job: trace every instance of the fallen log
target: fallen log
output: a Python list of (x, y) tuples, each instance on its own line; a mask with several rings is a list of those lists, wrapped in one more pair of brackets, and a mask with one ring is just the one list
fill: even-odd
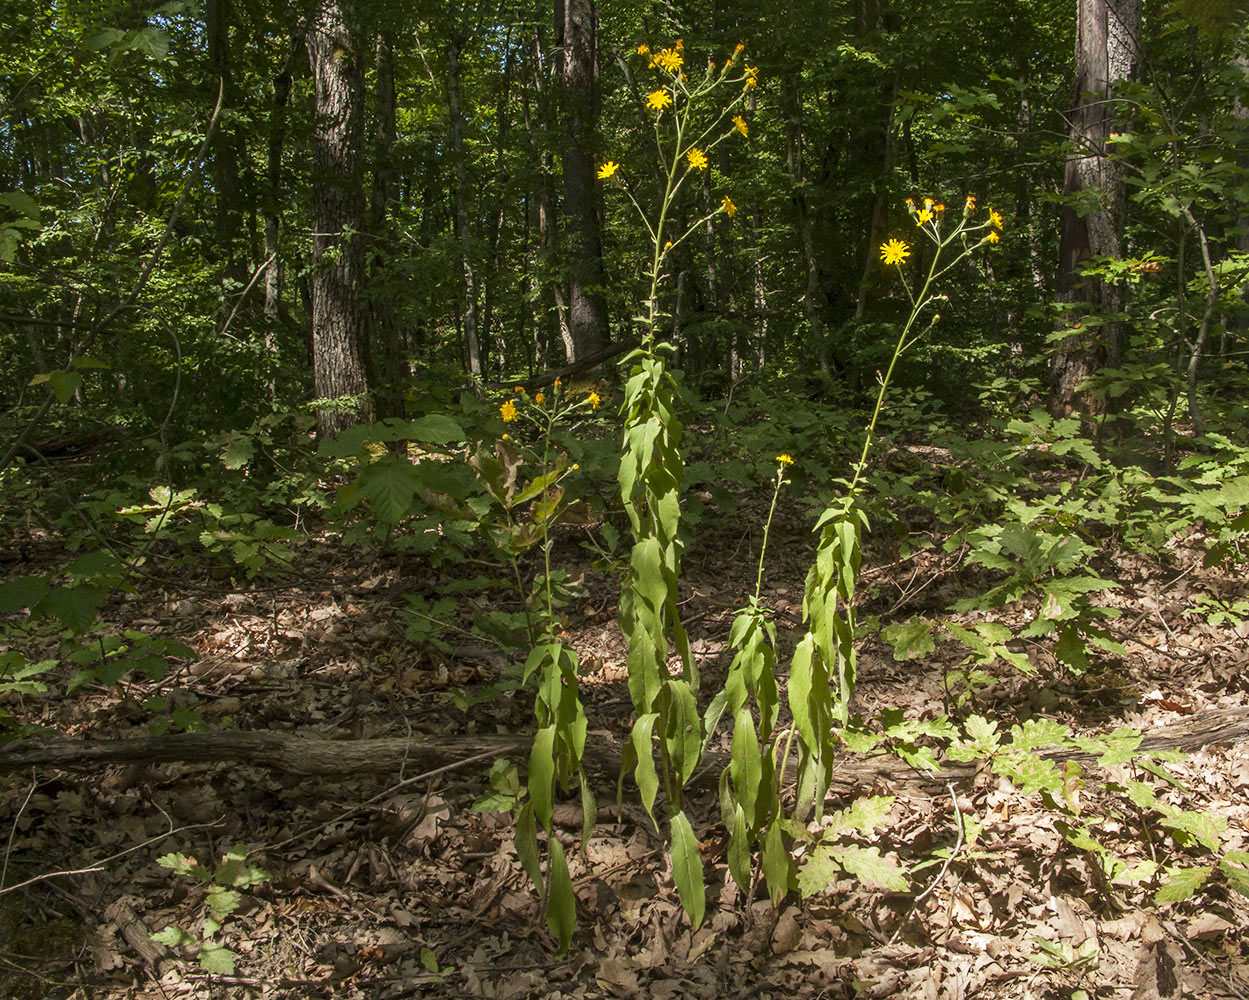
[[(62, 737), (22, 739), (0, 748), (0, 774), (35, 765), (77, 771), (91, 771), (107, 765), (173, 763), (240, 764), (263, 767), (298, 776), (323, 777), (386, 773), (412, 775), (434, 770), (448, 770), (494, 757), (511, 758), (523, 767), (530, 749), (530, 735), (419, 735), (411, 737), (362, 740), (331, 740), (270, 731), (228, 731), (185, 733), (131, 739), (83, 740)], [(1204, 711), (1153, 731), (1142, 740), (1141, 751), (1193, 750), (1210, 745), (1236, 743), (1249, 738), (1249, 710), (1235, 708)], [(888, 783), (938, 785), (975, 775), (975, 764), (946, 763), (938, 775), (917, 771), (895, 758), (871, 758), (845, 753), (835, 762), (833, 789)], [(601, 773), (614, 774), (619, 767), (620, 745), (606, 733), (596, 733), (587, 743), (586, 762)], [(695, 779), (714, 783), (728, 761), (727, 754), (708, 753)], [(1095, 764), (1097, 755), (1061, 749), (1045, 755), (1057, 762), (1074, 760), (1083, 765)]]

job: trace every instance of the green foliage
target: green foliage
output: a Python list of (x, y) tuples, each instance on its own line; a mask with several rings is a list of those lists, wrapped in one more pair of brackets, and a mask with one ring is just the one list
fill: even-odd
[(234, 975), (237, 954), (220, 942), (219, 935), (228, 928), (227, 921), (242, 903), (242, 891), (269, 881), (269, 873), (262, 868), (248, 863), (248, 852), (243, 844), (238, 844), (226, 853), (214, 869), (206, 868), (193, 857), (179, 853), (167, 854), (157, 859), (157, 863), (173, 873), (190, 879), (202, 892), (202, 906), (198, 933), (193, 933), (172, 924), (152, 935), (153, 939), (196, 959), (206, 972), (222, 975)]

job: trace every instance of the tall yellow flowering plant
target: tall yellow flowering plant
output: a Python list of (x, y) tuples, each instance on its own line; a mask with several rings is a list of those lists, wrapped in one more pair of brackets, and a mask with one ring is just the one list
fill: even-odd
[(926, 274), (917, 283), (908, 278), (905, 265), (912, 249), (900, 238), (891, 238), (879, 247), (882, 264), (896, 268), (912, 307), (899, 333), (890, 362), (879, 380), (879, 391), (859, 457), (844, 495), (822, 512), (816, 527), (820, 534), (817, 553), (806, 580), (804, 602), (807, 629), (794, 654), (787, 693), (798, 750), (797, 810), (800, 815), (814, 808), (819, 815), (829, 783), (834, 725), (847, 724), (856, 671), (853, 595), (861, 558), (861, 537), (867, 518), (857, 501), (879, 419), (898, 359), (940, 320), (933, 284), (980, 246), (998, 241), (1003, 218), (991, 208), (985, 220), (977, 221), (975, 196), (968, 196), (957, 223), (947, 226), (945, 205), (928, 197), (919, 205), (907, 199), (908, 212), (922, 236), (936, 245)]
[[(740, 44), (720, 66), (712, 62), (695, 82), (685, 70), (685, 47), (680, 40), (656, 53), (641, 45), (636, 53), (646, 61), (653, 85), (644, 102), (653, 115), (656, 146), (662, 167), (663, 187), (654, 216), (643, 209), (618, 162), (609, 159), (599, 169), (599, 178), (614, 185), (632, 202), (650, 238), (651, 256), (644, 310), (638, 318), (642, 344), (622, 362), (629, 367), (623, 405), (624, 428), (619, 486), (634, 538), (627, 581), (622, 590), (619, 621), (628, 643), (628, 682), (635, 718), (621, 773), (631, 768), (651, 821), (661, 780), (666, 796), (674, 877), (686, 911), (695, 927), (702, 921), (705, 893), (697, 839), (683, 808), (683, 789), (703, 756), (703, 729), (697, 705), (698, 676), (677, 608), (682, 549), (678, 535), (683, 464), (679, 448), (682, 426), (676, 414), (677, 387), (663, 356), (672, 348), (658, 339), (665, 319), (658, 298), (670, 254), (704, 223), (721, 213), (730, 219), (737, 208), (726, 194), (715, 208), (684, 228), (672, 229), (671, 210), (685, 183), (708, 170), (712, 151), (724, 141), (748, 136), (749, 126), (742, 114), (745, 97), (757, 84), (757, 71), (744, 62)], [(680, 668), (675, 677), (669, 669), (670, 641)], [(731, 97), (708, 115), (717, 94), (728, 91)]]

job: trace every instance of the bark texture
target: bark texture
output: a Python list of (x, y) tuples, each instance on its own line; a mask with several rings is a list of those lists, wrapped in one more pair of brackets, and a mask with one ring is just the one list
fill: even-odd
[[(1064, 193), (1069, 199), (1063, 210), (1057, 292), (1060, 303), (1087, 303), (1090, 317), (1116, 313), (1123, 307), (1120, 289), (1099, 279), (1081, 276), (1079, 267), (1092, 256), (1120, 256), (1125, 209), (1124, 167), (1110, 157), (1109, 141), (1115, 116), (1115, 82), (1132, 77), (1140, 48), (1141, 0), (1077, 0), (1077, 17), (1075, 102), (1068, 116), (1073, 150), (1066, 163)], [(1077, 409), (1089, 414), (1104, 410), (1106, 404), (1077, 389), (1092, 373), (1120, 364), (1123, 336), (1121, 323), (1093, 323), (1064, 340), (1051, 358), (1049, 408), (1056, 417), (1066, 415)], [(1070, 312), (1062, 319), (1063, 328), (1074, 328), (1079, 320)]]
[(568, 323), (565, 347), (569, 363), (601, 350), (608, 339), (607, 307), (603, 291), (606, 281), (602, 258), (602, 233), (595, 186), (596, 174), (593, 152), (598, 110), (596, 43), (596, 12), (593, 0), (563, 0), (556, 4), (560, 107), (564, 132), (562, 152), (565, 250), (569, 275)]
[[(236, 763), (265, 767), (293, 775), (316, 777), (405, 771), (408, 775), (463, 766), (480, 760), (483, 770), (492, 757), (510, 758), (523, 768), (532, 744), (532, 735), (486, 736), (447, 735), (367, 740), (327, 740), (269, 731), (222, 731), (174, 734), (134, 739), (96, 740), (26, 738), (0, 748), (0, 774), (37, 765), (94, 773), (104, 766), (137, 763)], [(1193, 750), (1216, 744), (1235, 744), (1249, 739), (1249, 722), (1242, 708), (1203, 711), (1174, 724), (1153, 729), (1140, 743), (1140, 751)], [(842, 790), (860, 789), (880, 779), (892, 783), (942, 786), (945, 782), (975, 777), (976, 763), (945, 763), (940, 773), (923, 774), (895, 758), (869, 759), (847, 753), (838, 762), (832, 788)], [(602, 775), (615, 777), (623, 747), (607, 736), (587, 743), (586, 762)], [(713, 786), (728, 763), (728, 754), (708, 753), (693, 782)], [(1073, 760), (1087, 770), (1096, 764), (1097, 754), (1061, 751), (1043, 755), (1057, 762)]]
[(362, 176), (364, 68), (362, 52), (337, 0), (326, 0), (318, 6), (306, 38), (314, 84), (315, 104), (312, 187), (313, 221), (312, 317), (315, 391), (319, 399), (340, 402), (320, 408), (321, 434), (333, 435), (354, 423), (373, 419), (368, 393), (367, 341), (362, 332), (362, 296), (364, 272), (364, 250), (361, 236), (366, 218)]

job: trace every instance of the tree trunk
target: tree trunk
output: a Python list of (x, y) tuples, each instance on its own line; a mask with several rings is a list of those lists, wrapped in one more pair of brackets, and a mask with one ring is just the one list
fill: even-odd
[(396, 99), (393, 51), (384, 29), (377, 34), (375, 54), (375, 118), (373, 180), (370, 203), (368, 231), (370, 240), (367, 313), (369, 340), (380, 363), (375, 380), (378, 398), (378, 417), (403, 416), (402, 397), (405, 361), (392, 303), (396, 292), (391, 266), (393, 234), (390, 217), (396, 199), (397, 177), (392, 152), (396, 134)]
[(459, 58), (463, 43), (454, 37), (448, 44), (447, 52), (448, 68), (448, 86), (452, 152), (455, 177), (455, 212), (461, 250), (464, 279), (464, 303), (463, 326), (468, 368), (471, 374), (478, 376), (485, 374), (478, 328), (478, 306), (476, 282), (471, 252), (468, 203), (468, 182), (463, 139), (463, 117), (460, 96), (460, 79)]
[[(222, 321), (232, 312), (228, 300), (242, 291), (246, 278), (245, 270), (235, 247), (241, 230), (239, 180), (239, 138), (232, 127), (222, 127), (217, 132), (210, 151), (215, 203), (215, 249), (224, 259), (222, 274), (222, 290), (227, 304), (221, 316)], [(229, 109), (238, 107), (240, 100), (237, 87), (233, 84), (229, 44), (229, 31), (233, 16), (231, 0), (207, 0), (205, 7), (205, 24), (208, 62), (212, 72), (224, 89), (223, 107)]]
[(312, 305), (315, 394), (326, 403), (318, 410), (322, 434), (332, 435), (356, 423), (373, 419), (369, 397), (367, 343), (363, 335), (361, 305), (365, 256), (361, 236), (365, 220), (365, 202), (362, 183), (361, 154), (364, 137), (363, 95), (364, 85), (363, 57), (337, 0), (324, 0), (310, 25), (306, 42), (316, 91), (312, 179), (313, 229)]
[(602, 239), (595, 184), (596, 176), (593, 153), (598, 115), (596, 59), (596, 13), (594, 0), (557, 0), (555, 7), (558, 54), (560, 110), (564, 131), (562, 152), (565, 235), (564, 249), (569, 279), (568, 311), (570, 339), (566, 346), (569, 363), (601, 350), (608, 338), (607, 304), (601, 289), (607, 284), (602, 259)]
[[(1078, 410), (1092, 414), (1104, 411), (1108, 403), (1077, 387), (1100, 369), (1119, 365), (1124, 331), (1120, 323), (1093, 320), (1122, 310), (1121, 289), (1102, 280), (1080, 275), (1080, 264), (1094, 256), (1120, 256), (1125, 207), (1123, 167), (1109, 156), (1108, 142), (1114, 117), (1114, 83), (1131, 77), (1138, 53), (1141, 12), (1140, 0), (1077, 0), (1075, 104), (1069, 115), (1071, 140), (1074, 148), (1067, 158), (1064, 192), (1068, 199), (1063, 209), (1057, 291), (1060, 303), (1086, 303), (1090, 321), (1080, 332), (1063, 340), (1051, 358), (1049, 408), (1056, 417)], [(1078, 326), (1075, 312), (1067, 312), (1060, 322), (1068, 329)]]
[[(427, 776), (472, 765), (488, 771), (488, 761), (497, 757), (510, 758), (523, 767), (532, 747), (532, 735), (431, 735), (360, 740), (331, 740), (271, 731), (226, 730), (123, 739), (23, 738), (0, 747), (0, 774), (41, 766), (76, 771), (98, 772), (102, 767), (123, 764), (197, 763), (204, 764), (240, 763), (294, 775), (331, 776), (422, 771)], [(839, 763), (831, 789), (859, 792), (877, 780), (912, 787), (942, 787), (946, 782), (976, 779), (976, 762), (944, 762), (940, 772), (922, 772), (893, 757), (874, 758), (849, 753)], [(1171, 724), (1153, 729), (1140, 743), (1139, 752), (1194, 750), (1214, 744), (1238, 744), (1249, 738), (1249, 723), (1242, 708), (1208, 709)], [(586, 744), (586, 764), (610, 781), (618, 775), (622, 746), (610, 737)], [(1044, 758), (1057, 762), (1076, 761), (1092, 775), (1098, 766), (1098, 753), (1064, 749), (1042, 753)], [(695, 783), (714, 782), (728, 762), (728, 754), (711, 751), (694, 779)]]
[(262, 202), (265, 259), (264, 294), (265, 340), (266, 354), (269, 359), (269, 394), (271, 403), (277, 399), (277, 347), (275, 333), (281, 318), (281, 302), (283, 282), (283, 264), (280, 248), (281, 208), (283, 197), (282, 165), (285, 147), (287, 110), (292, 80), (292, 64), (304, 42), (302, 32), (292, 36), (286, 60), (274, 77), (267, 149), (266, 181)]

